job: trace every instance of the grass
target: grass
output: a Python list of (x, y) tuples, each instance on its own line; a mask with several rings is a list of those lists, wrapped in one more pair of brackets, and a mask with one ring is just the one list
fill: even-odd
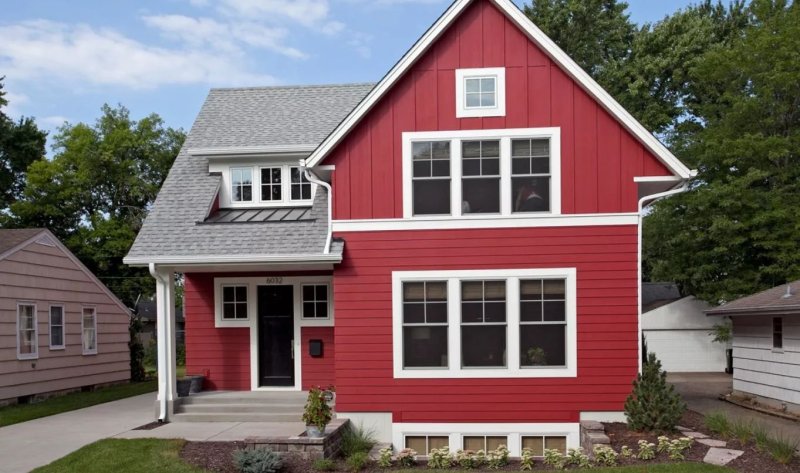
[[(620, 467), (594, 468), (587, 470), (581, 470), (595, 473), (733, 473), (736, 471), (729, 468), (710, 465), (702, 463), (671, 463), (669, 464), (663, 464), (641, 465)], [(449, 470), (426, 470), (427, 472), (454, 473), (466, 473), (473, 470), (459, 470), (451, 469)], [(419, 470), (397, 470), (392, 473), (419, 473)]]
[(39, 418), (70, 411), (103, 403), (156, 391), (156, 381), (146, 381), (146, 382), (125, 384), (103, 388), (87, 392), (78, 392), (51, 398), (41, 402), (30, 404), (16, 405), (0, 408), (0, 427), (6, 426)]
[(792, 461), (800, 444), (800, 439), (788, 437), (781, 435), (773, 436), (764, 425), (739, 419), (729, 420), (725, 413), (715, 412), (706, 416), (705, 421), (706, 426), (713, 432), (721, 435), (729, 439), (735, 439), (744, 445), (751, 441), (755, 443), (756, 448), (760, 451), (767, 451), (778, 463), (788, 464)]
[(181, 460), (179, 454), (186, 441), (180, 440), (138, 439), (134, 440), (120, 439), (105, 439), (86, 446), (48, 465), (33, 470), (34, 473), (70, 473), (74, 472), (89, 473), (104, 473), (112, 471), (116, 473), (137, 473), (141, 472), (156, 473), (202, 473), (206, 471), (194, 467)]
[(714, 411), (705, 416), (705, 426), (713, 433), (728, 436), (731, 430), (730, 422), (725, 414), (718, 411)]
[(753, 434), (752, 429), (752, 423), (741, 419), (735, 419), (730, 422), (730, 435), (737, 440), (743, 445), (746, 445), (751, 439)]
[(769, 439), (766, 446), (768, 451), (776, 461), (783, 464), (787, 464), (791, 462), (794, 457), (798, 447), (798, 440), (785, 437), (783, 435)]
[(341, 447), (341, 455), (348, 458), (358, 453), (368, 453), (376, 443), (374, 432), (361, 426), (352, 425), (342, 434)]

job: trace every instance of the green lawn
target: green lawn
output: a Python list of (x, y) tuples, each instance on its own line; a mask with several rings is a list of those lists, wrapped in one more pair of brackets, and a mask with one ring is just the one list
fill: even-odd
[(32, 470), (37, 473), (105, 473), (109, 472), (122, 473), (139, 473), (143, 472), (152, 473), (202, 473), (206, 471), (189, 465), (178, 458), (185, 441), (180, 440), (140, 439), (133, 440), (121, 439), (105, 439), (86, 446), (48, 465)]
[(0, 427), (14, 424), (90, 406), (155, 391), (157, 387), (156, 381), (146, 381), (146, 382), (126, 384), (102, 388), (89, 392), (79, 392), (53, 398), (33, 404), (16, 405), (0, 408)]
[[(145, 371), (148, 376), (157, 377), (157, 371), (156, 367), (151, 365), (145, 366)], [(185, 376), (185, 370), (186, 372), (185, 366), (177, 365), (176, 368), (176, 377), (181, 378)]]

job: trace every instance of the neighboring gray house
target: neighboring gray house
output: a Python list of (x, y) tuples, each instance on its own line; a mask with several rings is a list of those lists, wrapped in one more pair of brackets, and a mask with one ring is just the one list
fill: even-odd
[(657, 355), (665, 371), (672, 372), (723, 372), (726, 367), (726, 344), (713, 342), (713, 336), (709, 334), (713, 328), (720, 320), (707, 317), (704, 312), (711, 306), (691, 296), (682, 297), (676, 285), (672, 283), (642, 283), (642, 321), (641, 325), (648, 351)]
[(93, 386), (127, 381), (130, 376), (129, 351), (129, 310), (47, 229), (0, 229), (0, 404), (24, 401), (37, 396)]
[(710, 316), (729, 316), (733, 322), (733, 361), (734, 365), (733, 386), (734, 395), (753, 398), (762, 404), (800, 414), (800, 280), (730, 302), (705, 312)]

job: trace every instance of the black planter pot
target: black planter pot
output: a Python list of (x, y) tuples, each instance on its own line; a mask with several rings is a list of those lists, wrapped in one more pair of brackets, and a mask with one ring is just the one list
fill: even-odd
[(184, 397), (189, 396), (192, 383), (192, 378), (178, 378), (177, 383), (176, 389), (179, 397)]
[(200, 375), (193, 375), (188, 377), (191, 379), (191, 384), (189, 394), (195, 394), (203, 391), (204, 378), (204, 376)]

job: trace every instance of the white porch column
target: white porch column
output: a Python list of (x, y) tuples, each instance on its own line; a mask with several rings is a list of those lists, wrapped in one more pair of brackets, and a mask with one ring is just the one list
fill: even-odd
[(175, 302), (174, 281), (174, 273), (151, 265), (150, 272), (156, 280), (156, 304), (157, 312), (156, 316), (157, 340), (158, 398), (158, 419), (167, 421), (172, 414), (174, 402), (177, 398), (176, 385), (176, 362), (175, 319), (174, 306)]

